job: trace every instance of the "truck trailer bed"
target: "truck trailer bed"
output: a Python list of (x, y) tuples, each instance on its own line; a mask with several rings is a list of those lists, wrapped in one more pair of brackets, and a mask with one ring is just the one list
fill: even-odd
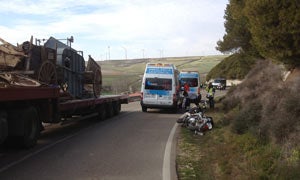
[(6, 88), (0, 88), (0, 102), (11, 101), (15, 101), (32, 100), (39, 99), (58, 98), (59, 96), (59, 90), (58, 88), (48, 87), (10, 87)]

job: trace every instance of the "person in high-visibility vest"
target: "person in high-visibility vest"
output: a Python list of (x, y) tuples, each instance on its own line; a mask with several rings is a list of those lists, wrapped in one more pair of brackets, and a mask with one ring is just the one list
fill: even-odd
[(209, 102), (210, 109), (211, 107), (213, 110), (214, 106), (214, 99), (215, 89), (212, 84), (213, 83), (209, 83), (209, 84), (206, 89), (207, 90), (207, 94), (206, 97), (208, 98)]

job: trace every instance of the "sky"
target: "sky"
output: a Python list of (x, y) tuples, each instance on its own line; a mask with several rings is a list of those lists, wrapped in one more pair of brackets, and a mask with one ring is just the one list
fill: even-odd
[(208, 0), (24, 0), (0, 0), (0, 37), (13, 45), (19, 44), (29, 40), (32, 35), (35, 43), (35, 39), (47, 39), (52, 36), (67, 44), (66, 39), (73, 36), (74, 40), (72, 47), (79, 51), (83, 51), (85, 59), (90, 55), (96, 60), (132, 59), (141, 58), (179, 57), (184, 56), (201, 56), (222, 54), (215, 49), (217, 41), (221, 40), (225, 33), (224, 24), (224, 12), (229, 0), (216, 0), (212, 1)]

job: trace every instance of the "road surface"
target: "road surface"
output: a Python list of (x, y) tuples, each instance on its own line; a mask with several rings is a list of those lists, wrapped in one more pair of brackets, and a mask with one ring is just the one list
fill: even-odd
[(53, 179), (57, 180), (62, 179), (80, 179), (127, 180), (141, 179), (145, 180), (162, 179), (176, 179), (175, 162), (176, 136), (174, 133), (176, 126), (176, 120), (180, 115), (166, 111), (150, 109), (148, 113), (143, 113), (138, 102), (134, 102), (126, 105), (122, 105), (122, 112), (117, 116), (100, 122), (95, 119), (91, 119), (73, 122), (63, 125), (47, 125), (46, 131), (42, 133), (37, 146), (28, 150), (19, 150), (15, 148), (0, 148), (0, 180), (13, 179)]
[[(122, 110), (119, 115), (104, 121), (99, 121), (95, 118), (87, 119), (64, 124), (46, 125), (46, 129), (42, 134), (37, 145), (33, 148), (25, 150), (21, 150), (16, 148), (0, 148), (0, 180), (12, 179), (16, 180), (49, 179), (62, 180), (69, 179), (76, 180), (76, 179), (131, 180), (177, 179), (175, 167), (176, 147), (176, 121), (181, 113), (174, 114), (165, 110), (158, 110), (148, 109), (147, 113), (142, 112), (139, 102), (133, 102), (122, 106)], [(227, 92), (216, 90), (216, 96), (224, 95)], [(201, 97), (205, 97), (204, 91)]]

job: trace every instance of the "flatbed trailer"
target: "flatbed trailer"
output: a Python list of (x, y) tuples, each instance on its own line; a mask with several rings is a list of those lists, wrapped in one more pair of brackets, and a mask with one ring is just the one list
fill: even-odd
[(78, 51), (72, 48), (73, 37), (66, 39), (70, 43), (65, 44), (54, 37), (50, 37), (42, 46), (36, 38), (36, 44), (33, 44), (33, 36), (29, 40), (15, 46), (0, 38), (0, 144), (7, 142), (15, 142), (24, 147), (30, 147), (36, 144), (40, 132), (43, 128), (43, 123), (57, 123), (75, 119), (74, 117), (82, 116), (89, 117), (93, 114), (98, 115), (98, 119), (104, 119), (119, 114), (121, 108), (121, 104), (128, 103), (128, 95), (117, 95), (105, 96), (101, 95), (102, 85), (102, 76), (101, 67), (90, 55), (87, 63), (84, 59), (82, 51)]
[(67, 119), (71, 121), (74, 116), (86, 116), (97, 113), (99, 119), (103, 120), (103, 119), (111, 117), (118, 114), (121, 110), (121, 104), (128, 104), (128, 95), (108, 95), (95, 98), (77, 99), (64, 99), (59, 88), (51, 87), (8, 87), (6, 88), (0, 88), (0, 144), (7, 142), (19, 145), (26, 148), (34, 146), (36, 143), (40, 133), (43, 128), (42, 123), (60, 123)]

